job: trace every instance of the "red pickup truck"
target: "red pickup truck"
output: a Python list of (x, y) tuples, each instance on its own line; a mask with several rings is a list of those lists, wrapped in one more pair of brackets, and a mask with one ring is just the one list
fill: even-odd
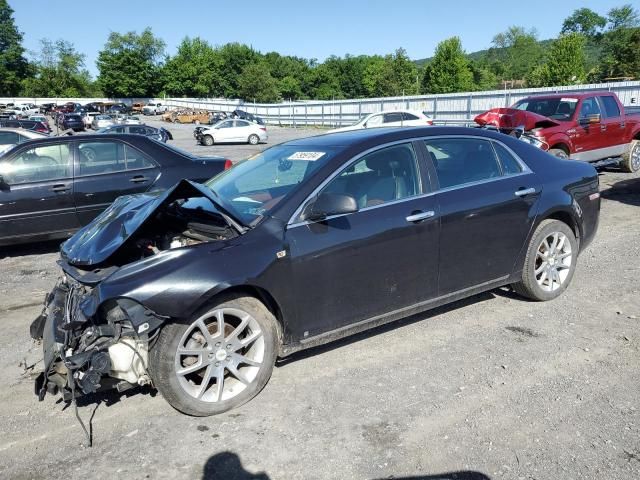
[(618, 165), (627, 172), (635, 172), (640, 170), (640, 114), (625, 114), (624, 108), (615, 94), (611, 92), (590, 92), (586, 93), (567, 93), (533, 96), (522, 99), (509, 108), (496, 108), (477, 116), (475, 122), (484, 126), (492, 126), (502, 130), (522, 128), (530, 134), (534, 140), (540, 142), (538, 146), (561, 158), (569, 158), (592, 162), (598, 167)]

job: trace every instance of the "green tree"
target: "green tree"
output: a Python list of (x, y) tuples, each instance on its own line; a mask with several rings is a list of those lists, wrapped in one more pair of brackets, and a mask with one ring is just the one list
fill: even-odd
[(602, 40), (602, 54), (599, 68), (596, 76), (598, 80), (605, 80), (611, 78), (640, 78), (640, 28), (619, 28), (605, 33)]
[(35, 76), (25, 79), (23, 83), (23, 94), (32, 97), (67, 97), (90, 96), (96, 93), (90, 74), (85, 68), (84, 55), (77, 52), (72, 43), (62, 39), (55, 41), (43, 38), (40, 42), (41, 48), (35, 63)]
[[(246, 45), (238, 43), (227, 43), (218, 50), (221, 59), (220, 70), (220, 74), (221, 88), (223, 96), (230, 98), (237, 97), (243, 97), (240, 86), (240, 79), (246, 67), (261, 60), (261, 55), (250, 47)], [(270, 73), (267, 65), (263, 64), (261, 68), (266, 67), (268, 73)]]
[(279, 99), (278, 82), (271, 76), (268, 65), (263, 62), (249, 63), (245, 66), (238, 79), (238, 96), (246, 101), (253, 101), (263, 103), (274, 102)]
[(296, 100), (302, 97), (303, 95), (300, 81), (293, 76), (286, 76), (278, 81), (278, 90), (281, 97), (287, 99), (291, 99)]
[(494, 72), (502, 79), (524, 79), (527, 73), (542, 61), (544, 54), (543, 49), (538, 41), (537, 34), (534, 28), (528, 31), (522, 27), (516, 26), (511, 26), (504, 32), (497, 34), (492, 41), (493, 46), (489, 52), (489, 56)]
[(583, 83), (586, 79), (584, 46), (585, 46), (585, 37), (577, 33), (572, 33), (561, 36), (553, 42), (549, 51), (546, 64), (548, 69), (548, 85), (565, 85)]
[(607, 25), (607, 19), (590, 9), (585, 7), (585, 8), (576, 9), (571, 16), (567, 17), (564, 21), (561, 31), (562, 34), (573, 33), (579, 33), (589, 37), (594, 37)]
[(19, 94), (22, 80), (31, 75), (32, 71), (24, 55), (24, 49), (22, 45), (22, 34), (16, 27), (13, 16), (14, 11), (8, 4), (6, 0), (0, 0), (0, 96), (14, 96)]
[(97, 63), (99, 72), (98, 83), (105, 95), (112, 97), (145, 97), (152, 96), (159, 91), (161, 81), (161, 62), (164, 52), (165, 42), (153, 35), (151, 28), (146, 28), (140, 35), (133, 31), (125, 33), (111, 32), (103, 50), (99, 52)]
[(222, 63), (221, 55), (206, 41), (198, 37), (192, 38), (186, 37), (182, 41), (175, 56), (168, 58), (163, 67), (163, 92), (170, 95), (195, 97), (220, 96), (224, 94), (221, 77)]
[(607, 17), (609, 26), (609, 30), (615, 30), (621, 28), (632, 28), (640, 26), (640, 15), (636, 9), (635, 10), (631, 4), (626, 4), (620, 7), (613, 8), (608, 12)]
[(470, 61), (469, 65), (473, 78), (473, 90), (492, 90), (499, 86), (498, 78), (484, 62), (474, 61)]
[(408, 57), (405, 50), (400, 48), (393, 53), (382, 58), (378, 58), (371, 61), (364, 70), (363, 77), (363, 83), (369, 96), (390, 96), (411, 95), (419, 93), (416, 83), (418, 75), (417, 67)]
[(430, 63), (426, 65), (422, 82), (422, 89), (423, 93), (451, 93), (456, 92), (469, 91), (473, 89), (473, 74), (466, 56), (462, 48), (461, 42), (458, 37), (452, 37), (441, 42), (437, 45), (434, 56)]

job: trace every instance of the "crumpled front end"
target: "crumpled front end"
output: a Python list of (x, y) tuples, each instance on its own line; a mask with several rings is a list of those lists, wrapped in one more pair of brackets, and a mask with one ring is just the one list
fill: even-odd
[[(94, 288), (80, 283), (65, 275), (46, 298), (44, 312), (31, 324), (31, 337), (42, 340), (44, 355), (44, 370), (36, 379), (35, 392), (42, 401), (46, 394), (61, 394), (65, 400), (106, 389), (116, 387), (120, 392), (137, 385), (145, 385), (151, 382), (148, 373), (149, 330), (161, 323), (160, 319), (153, 320), (154, 315), (139, 304), (126, 299), (109, 301), (97, 308)], [(150, 320), (141, 323), (146, 317)]]

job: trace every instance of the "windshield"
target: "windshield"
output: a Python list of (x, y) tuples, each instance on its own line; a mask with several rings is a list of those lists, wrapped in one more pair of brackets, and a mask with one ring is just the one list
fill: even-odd
[(511, 108), (532, 112), (559, 121), (569, 121), (572, 117), (575, 111), (578, 102), (578, 98), (542, 98), (538, 99), (532, 98), (520, 100)]
[(241, 162), (205, 183), (218, 197), (222, 205), (247, 225), (253, 224), (259, 218), (270, 213), (282, 200), (295, 191), (297, 187), (317, 169), (335, 155), (337, 148), (327, 147), (283, 145), (273, 147), (246, 160)]

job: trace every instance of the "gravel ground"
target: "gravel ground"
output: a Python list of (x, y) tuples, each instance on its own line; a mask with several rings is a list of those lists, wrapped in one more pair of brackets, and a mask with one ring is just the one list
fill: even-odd
[[(526, 302), (504, 289), (490, 292), (280, 361), (267, 387), (255, 400), (236, 410), (216, 417), (194, 419), (175, 412), (158, 394), (136, 391), (123, 396), (109, 395), (80, 407), (80, 415), (92, 424), (94, 448), (82, 447), (84, 437), (71, 409), (49, 396), (40, 404), (33, 394), (32, 371), (24, 368), (41, 359), (41, 348), (29, 339), (28, 324), (39, 313), (42, 297), (57, 278), (55, 243), (0, 251), (0, 382), (6, 386), (0, 392), (0, 478), (146, 478), (371, 479), (376, 478), (541, 479), (640, 479), (640, 299), (640, 176), (610, 171), (601, 175), (603, 199), (600, 229), (592, 246), (581, 256), (571, 288), (559, 299), (546, 303)], [(255, 152), (255, 146), (198, 147), (189, 141), (190, 126), (170, 126), (176, 134), (176, 144), (198, 152), (219, 153), (235, 160)], [(270, 128), (270, 144), (317, 131)]]

